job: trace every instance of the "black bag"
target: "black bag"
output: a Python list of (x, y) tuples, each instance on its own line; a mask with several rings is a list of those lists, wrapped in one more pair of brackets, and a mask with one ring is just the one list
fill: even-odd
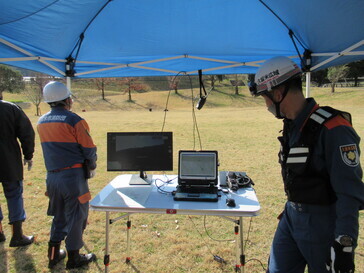
[(86, 159), (83, 164), (83, 167), (85, 179), (87, 179), (91, 178), (91, 172), (89, 164), (89, 160)]

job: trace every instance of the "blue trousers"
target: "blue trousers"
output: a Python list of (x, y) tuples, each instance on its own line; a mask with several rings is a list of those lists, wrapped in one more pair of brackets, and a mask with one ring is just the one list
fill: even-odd
[(304, 273), (306, 266), (308, 266), (308, 271), (314, 273), (324, 273), (328, 272), (325, 265), (329, 252), (330, 247), (334, 239), (335, 219), (335, 206), (321, 206), (302, 204), (287, 202), (285, 208), (283, 215), (278, 225), (272, 244), (269, 261), (268, 273)]
[[(10, 225), (11, 223), (18, 221), (24, 221), (26, 218), (26, 214), (24, 209), (23, 196), (22, 197), (23, 191), (23, 181), (14, 181), (10, 182), (2, 182), (3, 189), (5, 197), (6, 197), (9, 215), (8, 216)], [(2, 221), (4, 217), (0, 206), (0, 221)]]
[(67, 251), (78, 250), (83, 247), (83, 242), (82, 238), (84, 229), (86, 228), (89, 206), (88, 200), (83, 200), (79, 197), (89, 194), (89, 190), (87, 181), (84, 177), (83, 168), (75, 168), (53, 173), (48, 171), (46, 183), (47, 185), (47, 191), (49, 198), (48, 215), (53, 216), (53, 219), (51, 228), (50, 241), (59, 242), (65, 239), (65, 243)]

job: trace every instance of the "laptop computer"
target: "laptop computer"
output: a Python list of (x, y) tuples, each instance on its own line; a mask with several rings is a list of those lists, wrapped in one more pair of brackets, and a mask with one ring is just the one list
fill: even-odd
[(174, 196), (174, 200), (179, 201), (203, 201), (214, 202), (218, 201), (218, 155), (217, 151), (201, 151), (181, 150), (179, 152), (178, 175), (178, 185)]

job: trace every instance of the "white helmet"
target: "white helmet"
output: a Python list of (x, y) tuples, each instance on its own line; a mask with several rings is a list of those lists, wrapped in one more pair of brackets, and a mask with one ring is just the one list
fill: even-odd
[(279, 57), (274, 57), (268, 60), (260, 67), (255, 75), (255, 83), (249, 87), (252, 94), (256, 96), (271, 90), (273, 88), (302, 73), (301, 69), (299, 68), (297, 64), (287, 57), (281, 56), (277, 56)]
[(45, 102), (50, 103), (64, 100), (72, 95), (70, 91), (63, 83), (54, 81), (50, 82), (44, 86), (43, 91), (43, 97)]

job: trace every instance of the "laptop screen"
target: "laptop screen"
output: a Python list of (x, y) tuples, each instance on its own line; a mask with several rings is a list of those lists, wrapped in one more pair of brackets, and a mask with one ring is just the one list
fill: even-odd
[(179, 184), (194, 185), (217, 184), (217, 165), (218, 167), (217, 151), (179, 151), (179, 172), (178, 176), (179, 180)]

